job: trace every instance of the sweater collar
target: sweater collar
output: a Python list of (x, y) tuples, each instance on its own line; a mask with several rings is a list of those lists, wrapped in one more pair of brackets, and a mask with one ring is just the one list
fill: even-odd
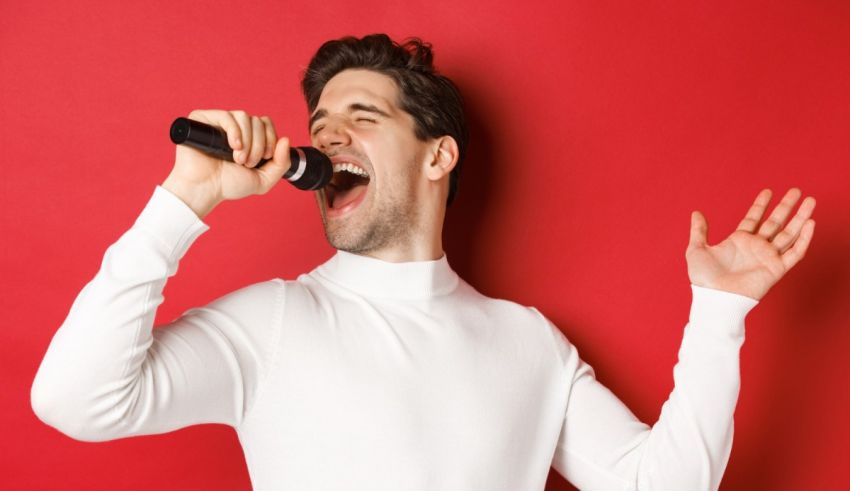
[(410, 299), (431, 297), (451, 293), (457, 286), (460, 278), (449, 265), (445, 254), (437, 260), (404, 262), (395, 263), (338, 250), (328, 261), (316, 268), (315, 273), (325, 279), (366, 296), (402, 298)]

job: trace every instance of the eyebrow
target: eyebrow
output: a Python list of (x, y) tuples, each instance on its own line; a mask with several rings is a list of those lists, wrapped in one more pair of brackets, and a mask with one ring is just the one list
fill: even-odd
[[(383, 117), (390, 118), (389, 114), (377, 107), (371, 104), (357, 103), (353, 103), (348, 106), (348, 112), (351, 113), (357, 111), (364, 111), (377, 114)], [(328, 112), (324, 109), (320, 109), (313, 114), (310, 118), (308, 126), (308, 129), (312, 129), (313, 125), (317, 120), (327, 116)]]

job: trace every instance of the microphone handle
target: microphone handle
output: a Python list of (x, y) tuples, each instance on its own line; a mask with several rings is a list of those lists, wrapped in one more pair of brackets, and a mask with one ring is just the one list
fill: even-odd
[[(231, 162), (235, 162), (233, 158), (233, 149), (228, 145), (226, 133), (223, 129), (187, 118), (179, 117), (173, 122), (170, 129), (170, 138), (173, 143), (186, 145), (214, 157)], [(315, 190), (320, 189), (329, 183), (333, 173), (333, 167), (331, 161), (324, 153), (313, 147), (291, 147), (289, 151), (291, 166), (282, 177), (301, 190)], [(272, 159), (261, 159), (255, 168), (260, 167)]]

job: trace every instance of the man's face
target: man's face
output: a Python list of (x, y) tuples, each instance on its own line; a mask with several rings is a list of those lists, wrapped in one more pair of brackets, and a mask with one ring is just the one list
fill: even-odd
[(326, 84), (310, 121), (311, 143), (330, 157), (335, 171), (331, 183), (317, 194), (319, 206), (327, 239), (337, 249), (355, 253), (366, 253), (413, 240), (417, 225), (417, 187), (422, 171), (419, 163), (425, 154), (425, 143), (415, 138), (413, 118), (398, 106), (398, 90), (392, 79), (385, 75), (368, 70), (350, 69), (339, 73)]

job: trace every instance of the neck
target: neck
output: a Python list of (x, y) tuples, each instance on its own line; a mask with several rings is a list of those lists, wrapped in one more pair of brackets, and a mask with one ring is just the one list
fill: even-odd
[(421, 212), (415, 221), (417, 223), (412, 228), (407, 236), (394, 241), (390, 244), (380, 248), (357, 254), (389, 262), (396, 262), (431, 261), (439, 259), (445, 255), (442, 245), (442, 230), (445, 213), (445, 205), (442, 206), (424, 206), (419, 208)]
[(395, 263), (438, 260), (445, 255), (442, 245), (442, 232), (446, 211), (446, 198), (447, 190), (446, 186), (440, 187), (433, 183), (425, 189), (413, 195), (426, 197), (417, 199), (414, 197), (410, 215), (406, 215), (406, 225), (403, 232), (396, 234), (388, 243), (372, 249), (356, 251), (352, 251), (345, 249), (338, 249), (349, 253)]

